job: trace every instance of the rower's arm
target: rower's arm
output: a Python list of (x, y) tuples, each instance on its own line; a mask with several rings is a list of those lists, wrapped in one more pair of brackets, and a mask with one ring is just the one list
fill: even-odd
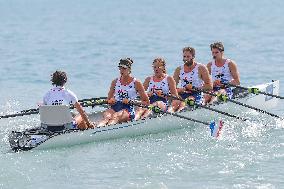
[(144, 82), (143, 85), (143, 86), (146, 92), (148, 90), (149, 84), (151, 77), (147, 77)]
[(209, 75), (211, 75), (211, 70), (212, 62), (209, 62), (207, 65), (207, 70), (208, 68)]
[(234, 61), (230, 61), (228, 65), (233, 78), (234, 79), (230, 81), (231, 84), (236, 85), (240, 85), (240, 77), (237, 67), (236, 63)]
[(81, 116), (83, 120), (86, 124), (88, 127), (89, 129), (91, 127), (91, 123), (87, 115), (83, 109), (79, 102), (76, 102), (74, 105), (77, 111), (78, 111)]
[(180, 78), (180, 76), (179, 78), (181, 68), (180, 67), (176, 68), (176, 69), (174, 73), (173, 78), (175, 82), (176, 86), (176, 88), (179, 82)]
[(176, 83), (173, 77), (172, 76), (168, 76), (167, 80), (168, 82), (171, 95), (176, 96), (174, 97), (178, 97), (178, 93), (176, 87)]
[(112, 81), (108, 94), (108, 100), (109, 100), (114, 97), (115, 90), (115, 86), (117, 81), (117, 79), (116, 79)]
[(142, 84), (139, 80), (136, 80), (135, 82), (135, 86), (136, 90), (140, 97), (143, 104), (145, 105), (149, 105), (150, 103), (149, 99)]
[(212, 90), (213, 88), (213, 86), (211, 78), (209, 74), (209, 72), (206, 66), (205, 65), (201, 65), (200, 67), (199, 65), (199, 73), (200, 77), (204, 82), (203, 89), (206, 90)]

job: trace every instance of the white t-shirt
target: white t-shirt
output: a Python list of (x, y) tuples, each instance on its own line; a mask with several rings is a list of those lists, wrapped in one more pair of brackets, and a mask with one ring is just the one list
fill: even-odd
[(44, 95), (43, 100), (44, 105), (70, 105), (70, 104), (74, 105), (78, 100), (77, 96), (71, 91), (62, 87), (55, 87), (50, 90)]

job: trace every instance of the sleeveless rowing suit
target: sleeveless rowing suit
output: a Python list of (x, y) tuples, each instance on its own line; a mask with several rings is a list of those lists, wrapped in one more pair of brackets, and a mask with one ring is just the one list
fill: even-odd
[[(204, 84), (203, 80), (199, 77), (199, 72), (198, 74), (199, 67), (202, 64), (198, 63), (197, 63), (193, 70), (190, 72), (186, 73), (184, 69), (184, 66), (181, 66), (181, 68), (180, 75), (179, 75), (181, 83), (181, 87), (185, 88), (187, 84), (191, 84), (193, 87), (197, 88), (201, 88)], [(201, 104), (203, 101), (203, 95), (201, 92), (193, 91), (187, 91), (179, 95), (184, 99), (188, 98), (189, 96), (193, 96), (195, 99), (196, 103)]]
[(116, 103), (110, 107), (116, 112), (118, 112), (124, 109), (125, 109), (128, 111), (130, 120), (134, 119), (135, 115), (135, 113), (133, 105), (127, 104), (122, 103), (123, 99), (133, 100), (137, 98), (138, 95), (137, 94), (135, 87), (135, 83), (136, 79), (134, 78), (132, 82), (130, 84), (126, 85), (122, 85), (119, 77), (116, 82), (115, 88), (115, 92), (114, 96), (115, 96)]
[(164, 79), (158, 82), (154, 81), (153, 76), (151, 78), (149, 82), (149, 84), (147, 92), (153, 92), (153, 94), (149, 99), (151, 104), (155, 102), (160, 101), (164, 102), (166, 106), (168, 105), (168, 101), (166, 97), (161, 97), (156, 94), (155, 91), (159, 90), (162, 91), (162, 94), (167, 95), (168, 95), (170, 91), (169, 90), (168, 77), (168, 75), (166, 75)]
[[(220, 67), (216, 66), (215, 60), (212, 60), (211, 70), (211, 74), (213, 82), (217, 80), (220, 80), (222, 82), (226, 82), (224, 83), (230, 82), (233, 78), (229, 68), (229, 63), (231, 60), (227, 58), (223, 66)], [(232, 98), (233, 95), (232, 88), (225, 88), (226, 92), (229, 98)], [(221, 88), (217, 86), (212, 88), (214, 89), (212, 90), (217, 91), (221, 89)]]
[[(44, 95), (43, 100), (43, 104), (46, 105), (69, 105), (67, 106), (74, 105), (77, 101), (78, 103), (78, 99), (77, 97), (73, 92), (63, 87), (58, 86), (51, 89)], [(71, 128), (77, 128), (77, 124), (75, 120), (74, 119)]]

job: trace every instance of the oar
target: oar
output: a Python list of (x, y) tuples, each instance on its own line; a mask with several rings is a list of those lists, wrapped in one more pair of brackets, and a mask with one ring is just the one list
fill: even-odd
[(211, 132), (211, 136), (218, 138), (216, 137), (218, 137), (223, 126), (223, 122), (221, 120), (219, 126), (218, 124), (217, 126), (215, 122), (207, 122), (199, 120), (185, 116), (179, 114), (166, 111), (163, 110), (157, 106), (149, 105), (149, 106), (141, 104), (142, 103), (133, 102), (135, 101), (130, 101), (129, 103), (136, 106), (148, 109), (152, 111), (157, 114), (161, 113), (162, 114), (166, 114), (170, 115), (184, 119), (194, 122), (204, 124), (204, 125), (209, 126)]
[[(107, 102), (105, 101), (106, 97), (97, 97), (99, 98), (95, 98), (85, 99), (79, 100), (80, 104), (84, 107), (99, 105), (106, 104)], [(31, 109), (23, 110), (19, 112), (11, 114), (6, 115), (2, 115), (1, 114), (0, 119), (5, 118), (15, 117), (20, 116), (36, 114), (40, 113), (38, 108), (35, 109)], [(74, 106), (70, 106), (70, 109), (74, 109)]]
[(29, 109), (27, 110), (22, 110), (21, 112), (13, 113), (15, 114), (2, 115), (1, 114), (0, 119), (5, 118), (15, 117), (20, 116), (28, 115), (37, 114), (39, 113), (39, 109)]
[(227, 95), (221, 94), (217, 94), (211, 93), (207, 91), (200, 89), (196, 89), (194, 90), (199, 91), (209, 95), (217, 97), (220, 101), (226, 102), (228, 101), (239, 105), (242, 106), (255, 110), (259, 112), (264, 113), (273, 117), (275, 117), (283, 120), (283, 118), (277, 115), (262, 109), (260, 109), (256, 107), (254, 107), (250, 105), (240, 102), (237, 101), (229, 98)]
[[(84, 101), (82, 100), (79, 101), (82, 107), (90, 107), (90, 105), (93, 109), (94, 106), (108, 104), (108, 103), (106, 99), (107, 99), (107, 97), (103, 97), (103, 98), (100, 97), (98, 98), (84, 99)], [(73, 109), (74, 107), (72, 106), (69, 108)]]
[(105, 100), (108, 98), (106, 97), (92, 97), (94, 98), (82, 99), (77, 101), (79, 102), (83, 102), (90, 101), (101, 100)]
[(284, 99), (284, 97), (278, 95), (270, 94), (259, 90), (261, 89), (253, 87), (250, 88), (237, 85), (235, 85), (228, 83), (222, 83), (225, 85), (234, 87), (246, 90), (250, 93), (258, 95), (258, 94), (262, 94), (273, 97), (281, 99)]
[(243, 121), (247, 121), (249, 119), (241, 117), (231, 114), (230, 113), (215, 109), (208, 106), (196, 103), (193, 99), (188, 99), (188, 98), (184, 100), (178, 97), (176, 97), (172, 95), (166, 95), (172, 98), (180, 101), (185, 102), (186, 105), (193, 107), (199, 107), (210, 110), (211, 111), (217, 112), (217, 113), (225, 115), (229, 117), (235, 118)]
[(210, 123), (208, 122), (206, 122), (198, 120), (188, 117), (180, 115), (176, 113), (172, 113), (170, 112), (164, 111), (160, 108), (158, 106), (148, 105), (150, 106), (144, 105), (136, 102), (132, 102), (133, 101), (129, 102), (129, 103), (139, 107), (145, 108), (150, 110), (154, 112), (155, 113), (160, 114), (158, 113), (166, 114), (181, 118), (191, 121), (204, 124), (205, 125), (210, 125)]

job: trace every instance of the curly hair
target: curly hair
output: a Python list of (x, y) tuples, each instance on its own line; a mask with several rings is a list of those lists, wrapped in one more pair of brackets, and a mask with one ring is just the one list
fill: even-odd
[(57, 71), (59, 70), (55, 71), (51, 76), (51, 79), (52, 85), (60, 86), (64, 86), (67, 81), (67, 76), (65, 72), (63, 71)]

